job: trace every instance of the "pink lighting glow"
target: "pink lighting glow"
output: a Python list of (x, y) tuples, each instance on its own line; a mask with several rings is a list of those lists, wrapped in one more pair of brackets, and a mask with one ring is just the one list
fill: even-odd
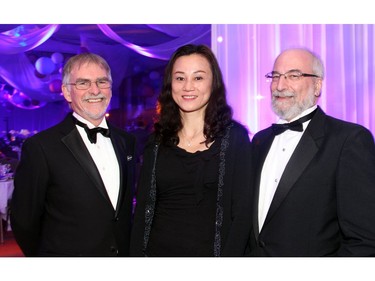
[(325, 64), (326, 76), (324, 80), (324, 86), (319, 104), (326, 113), (340, 119), (360, 124), (368, 128), (375, 134), (375, 58), (374, 54), (375, 46), (375, 25), (360, 24), (240, 24), (220, 24), (212, 26), (212, 38), (226, 37), (225, 44), (221, 44), (216, 40), (212, 40), (212, 47), (218, 58), (224, 77), (228, 93), (228, 99), (234, 110), (234, 117), (246, 125), (253, 134), (278, 120), (271, 110), (269, 84), (263, 76), (272, 69), (274, 60), (281, 50), (291, 47), (306, 47), (319, 54)]

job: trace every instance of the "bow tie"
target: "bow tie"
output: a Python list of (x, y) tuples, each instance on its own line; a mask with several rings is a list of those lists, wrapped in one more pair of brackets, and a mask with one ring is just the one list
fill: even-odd
[(106, 129), (101, 127), (97, 127), (90, 129), (88, 128), (87, 124), (85, 124), (74, 118), (75, 120), (75, 124), (76, 124), (84, 128), (84, 129), (87, 134), (88, 138), (91, 143), (96, 143), (97, 139), (97, 133), (101, 133), (102, 135), (106, 137), (110, 137), (110, 134), (109, 129)]
[(303, 130), (303, 123), (311, 119), (315, 113), (316, 111), (315, 109), (314, 111), (305, 116), (302, 117), (290, 123), (278, 124), (272, 124), (272, 129), (275, 135), (278, 135), (289, 129), (289, 130), (302, 132)]

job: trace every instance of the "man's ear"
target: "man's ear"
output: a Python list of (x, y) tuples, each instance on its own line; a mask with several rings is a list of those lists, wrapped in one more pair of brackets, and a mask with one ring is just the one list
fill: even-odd
[(62, 86), (62, 90), (64, 97), (69, 103), (73, 101), (72, 100), (70, 92), (68, 89), (68, 86), (63, 84)]
[(314, 95), (317, 97), (321, 96), (322, 86), (322, 79), (320, 78), (316, 78), (315, 85), (315, 91)]

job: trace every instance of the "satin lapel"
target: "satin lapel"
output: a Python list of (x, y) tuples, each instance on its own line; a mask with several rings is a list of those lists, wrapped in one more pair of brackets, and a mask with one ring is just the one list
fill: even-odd
[(126, 184), (130, 181), (129, 177), (133, 175), (127, 172), (129, 171), (129, 167), (128, 162), (130, 161), (134, 161), (132, 155), (127, 155), (127, 149), (125, 139), (116, 134), (112, 128), (111, 130), (111, 139), (115, 152), (119, 164), (120, 176), (120, 180), (119, 195), (116, 208), (116, 212), (119, 212), (124, 201), (125, 196), (126, 192), (131, 192), (126, 188), (129, 187), (130, 189), (130, 185)]
[(272, 217), (293, 186), (319, 150), (319, 146), (324, 137), (324, 125), (325, 115), (318, 106), (318, 110), (317, 112), (311, 121), (305, 132), (290, 159), (281, 178), (273, 199), (264, 224), (265, 226)]
[(111, 204), (110, 200), (99, 172), (93, 160), (79, 134), (78, 130), (72, 130), (69, 134), (62, 138), (62, 142), (67, 146), (77, 160), (88, 175), (93, 181), (95, 185), (103, 196), (105, 198), (108, 200), (109, 204)]
[(124, 180), (126, 180), (126, 172), (125, 149), (125, 145), (118, 137), (118, 135), (113, 132), (112, 131), (111, 138), (111, 139), (116, 156), (118, 161), (119, 167), (120, 176), (119, 187), (119, 192), (117, 204), (116, 208), (116, 212), (118, 212), (123, 202), (124, 194), (125, 190), (124, 189)]
[(256, 239), (258, 240), (259, 232), (258, 210), (259, 210), (258, 204), (259, 202), (259, 193), (261, 173), (265, 159), (271, 146), (274, 139), (274, 135), (271, 128), (264, 130), (261, 135), (253, 141), (253, 145), (254, 151), (253, 155), (255, 163), (255, 170), (256, 168), (255, 175), (256, 179), (255, 180), (254, 200), (255, 200), (254, 204), (253, 219), (253, 228)]

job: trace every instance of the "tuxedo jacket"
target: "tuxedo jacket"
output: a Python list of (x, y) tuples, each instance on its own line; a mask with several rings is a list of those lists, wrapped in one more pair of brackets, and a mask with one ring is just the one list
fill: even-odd
[(262, 229), (259, 233), (258, 218), (258, 202), (260, 178), (262, 167), (273, 140), (272, 128), (268, 128), (257, 133), (253, 138), (254, 158), (256, 170), (255, 197), (255, 208), (253, 212), (253, 230), (250, 240), (250, 256), (375, 256), (375, 148), (373, 135), (365, 128), (359, 125), (342, 121), (328, 116), (318, 107), (317, 111), (304, 132), (282, 175), (272, 201)]
[(111, 141), (118, 160), (120, 173), (120, 187), (116, 209), (112, 205), (98, 170), (83, 141), (73, 121), (73, 115), (69, 115), (60, 123), (27, 139), (23, 144), (20, 163), (15, 174), (15, 187), (11, 203), (11, 225), (17, 242), (26, 256), (128, 256), (131, 224), (132, 204), (135, 161), (134, 151), (135, 141), (134, 137), (108, 123)]

